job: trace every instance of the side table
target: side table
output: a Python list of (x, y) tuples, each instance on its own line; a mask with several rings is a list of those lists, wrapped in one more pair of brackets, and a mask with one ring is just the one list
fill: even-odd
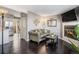
[(56, 44), (55, 40), (57, 40), (57, 36), (53, 35), (55, 36), (49, 35), (45, 37), (47, 39), (46, 44), (47, 45), (51, 44), (49, 45), (53, 48), (55, 48)]

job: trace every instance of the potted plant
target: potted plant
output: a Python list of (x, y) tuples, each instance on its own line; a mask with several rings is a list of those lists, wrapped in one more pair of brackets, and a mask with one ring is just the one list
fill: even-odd
[(74, 29), (76, 35), (76, 39), (79, 40), (79, 24), (77, 24)]
[(76, 46), (73, 42), (69, 40), (71, 43), (70, 47), (73, 51), (74, 50), (75, 53), (79, 54), (79, 47)]

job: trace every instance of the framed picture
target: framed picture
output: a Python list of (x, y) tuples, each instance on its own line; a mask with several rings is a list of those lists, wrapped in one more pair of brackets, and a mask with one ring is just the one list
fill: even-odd
[(56, 27), (57, 23), (56, 19), (52, 19), (51, 17), (51, 19), (47, 21), (47, 26), (50, 27)]

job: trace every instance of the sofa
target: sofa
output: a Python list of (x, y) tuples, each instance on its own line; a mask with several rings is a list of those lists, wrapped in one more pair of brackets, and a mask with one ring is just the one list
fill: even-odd
[(39, 43), (44, 40), (42, 37), (49, 34), (50, 32), (50, 30), (44, 29), (37, 29), (29, 31), (29, 40), (31, 40), (35, 42)]

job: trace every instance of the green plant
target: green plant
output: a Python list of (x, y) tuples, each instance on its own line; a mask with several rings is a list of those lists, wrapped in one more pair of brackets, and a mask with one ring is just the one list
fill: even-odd
[(77, 24), (74, 29), (76, 36), (76, 37), (79, 41), (79, 24)]
[(76, 52), (74, 53), (78, 53), (79, 55), (79, 47), (77, 47), (74, 43), (69, 40), (71, 43), (70, 48), (71, 48)]

